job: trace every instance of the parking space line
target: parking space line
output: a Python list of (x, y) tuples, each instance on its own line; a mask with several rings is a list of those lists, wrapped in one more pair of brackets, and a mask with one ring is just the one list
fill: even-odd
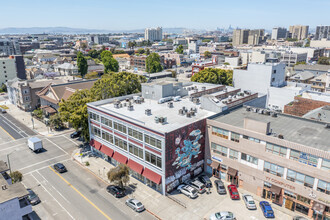
[(39, 163), (32, 164), (28, 166), (21, 168), (18, 170), (23, 170), (34, 166), (39, 164), (42, 163), (55, 159), (61, 157), (66, 156), (68, 155), (63, 155), (65, 154), (61, 155), (60, 155), (46, 160), (38, 162)]
[(10, 137), (14, 140), (16, 140), (13, 136), (8, 133), (1, 125), (0, 127), (9, 137)]
[(75, 219), (61, 204), (47, 189), (43, 186), (44, 185), (39, 182), (41, 181), (38, 181), (36, 177), (31, 173), (31, 176), (35, 179), (38, 184), (40, 184), (40, 187), (41, 185), (43, 189), (55, 200), (64, 211), (66, 211), (66, 213), (72, 218), (70, 219)]
[(66, 183), (73, 189), (82, 197), (88, 202), (97, 210), (104, 216), (109, 220), (110, 220), (112, 219), (101, 210), (92, 202), (85, 196), (79, 191), (70, 183), (63, 177), (58, 173), (51, 167), (48, 167), (56, 174)]
[(48, 141), (57, 147), (61, 150), (66, 154), (68, 154), (65, 150), (56, 144), (52, 141), (47, 138), (44, 139)]

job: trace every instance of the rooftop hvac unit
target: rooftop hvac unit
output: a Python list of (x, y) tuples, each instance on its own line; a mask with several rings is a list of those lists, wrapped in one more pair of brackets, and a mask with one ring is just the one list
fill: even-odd
[(127, 110), (131, 111), (135, 110), (134, 109), (133, 105), (128, 105), (127, 108)]
[(193, 101), (193, 103), (198, 104), (199, 102), (199, 98), (194, 98)]
[(204, 85), (202, 88), (202, 91), (205, 91), (206, 89), (206, 87)]
[(151, 115), (151, 109), (146, 109), (145, 112), (146, 115)]
[(145, 102), (144, 101), (144, 98), (142, 96), (140, 99), (141, 103)]
[(155, 119), (155, 123), (159, 123), (159, 117), (155, 116), (154, 121)]
[(185, 105), (184, 107), (183, 105), (182, 110), (185, 111), (186, 109)]
[(191, 113), (189, 112), (187, 112), (186, 115), (187, 118), (190, 118), (191, 117)]
[(246, 108), (246, 112), (247, 110), (248, 112), (252, 110), (251, 109), (248, 105)]
[(190, 111), (191, 116), (195, 116), (195, 112), (194, 111)]
[(173, 108), (173, 102), (168, 102), (167, 105), (169, 108)]
[(128, 98), (126, 98), (126, 102), (129, 102), (131, 100)]
[(326, 123), (325, 126), (325, 128), (330, 128), (330, 123)]
[(123, 105), (124, 105), (125, 108), (127, 105), (126, 101)]
[(280, 139), (284, 139), (284, 136), (281, 134), (279, 134), (278, 137)]
[(271, 116), (273, 117), (277, 117), (277, 113), (273, 112), (272, 112)]
[(179, 109), (179, 115), (183, 115), (184, 113), (183, 109)]
[(264, 114), (264, 110), (262, 109), (260, 109), (258, 113), (260, 114)]

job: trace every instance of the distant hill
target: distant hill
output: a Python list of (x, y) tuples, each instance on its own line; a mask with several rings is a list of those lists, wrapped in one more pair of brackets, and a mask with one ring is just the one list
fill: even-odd
[[(37, 27), (21, 28), (10, 27), (6, 28), (0, 29), (0, 34), (41, 34), (45, 33), (50, 34), (84, 34), (91, 33), (95, 34), (100, 33), (100, 34), (109, 33), (143, 33), (145, 29), (127, 30), (112, 30), (90, 29), (79, 28), (61, 27)], [(163, 28), (163, 32), (181, 34), (186, 29), (184, 28)]]

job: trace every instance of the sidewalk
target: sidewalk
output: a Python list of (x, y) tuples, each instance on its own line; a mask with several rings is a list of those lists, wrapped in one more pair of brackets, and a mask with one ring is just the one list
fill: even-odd
[(14, 105), (8, 102), (10, 101), (7, 100), (5, 101), (0, 102), (0, 105), (6, 105), (9, 109), (5, 110), (8, 112), (5, 114), (9, 114), (27, 127), (39, 134), (45, 136), (52, 136), (59, 135), (71, 132), (73, 132), (73, 130), (72, 129), (68, 129), (61, 131), (56, 131), (52, 130), (43, 123), (37, 119), (33, 118), (33, 124), (31, 118), (32, 120), (31, 114), (30, 112), (26, 112), (20, 109)]

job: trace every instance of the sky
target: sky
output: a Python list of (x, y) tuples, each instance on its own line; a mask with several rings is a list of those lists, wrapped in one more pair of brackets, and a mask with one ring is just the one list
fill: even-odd
[(219, 0), (110, 0), (58, 0), (54, 1), (46, 0), (1, 0), (0, 9), (0, 28), (15, 27), (66, 27), (111, 30), (129, 30), (160, 26), (166, 28), (182, 27), (186, 28), (211, 30), (220, 27), (228, 27), (228, 26), (244, 28), (261, 28), (270, 29), (276, 26), (285, 27), (296, 24), (309, 25), (311, 29), (319, 25), (330, 25), (330, 0)]

